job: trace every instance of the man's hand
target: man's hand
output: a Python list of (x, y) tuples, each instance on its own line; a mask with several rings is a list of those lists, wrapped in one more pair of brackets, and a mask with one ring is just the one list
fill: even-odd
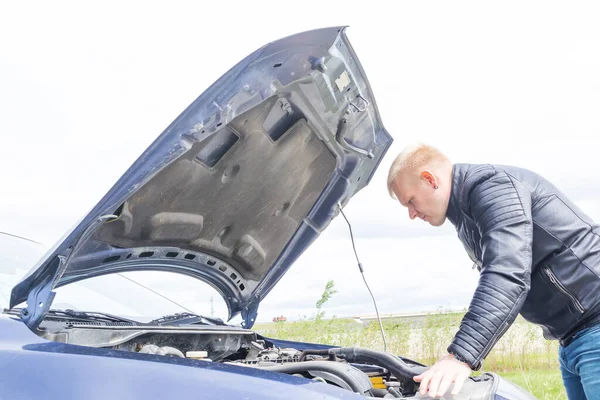
[(429, 397), (442, 397), (446, 392), (451, 384), (454, 382), (454, 386), (451, 395), (458, 394), (463, 385), (465, 380), (470, 376), (471, 370), (468, 364), (455, 359), (453, 355), (449, 354), (440, 359), (429, 369), (420, 375), (414, 377), (415, 382), (421, 382), (420, 387), (420, 394), (425, 395), (429, 388)]

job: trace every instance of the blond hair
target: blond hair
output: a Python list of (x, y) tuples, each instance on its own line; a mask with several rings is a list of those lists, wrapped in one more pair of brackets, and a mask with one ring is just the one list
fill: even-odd
[(387, 181), (387, 188), (390, 195), (393, 199), (398, 199), (397, 198), (392, 188), (393, 183), (400, 172), (407, 171), (412, 171), (432, 163), (449, 163), (450, 161), (444, 154), (434, 147), (423, 143), (417, 143), (406, 147), (395, 159), (392, 163), (389, 170)]

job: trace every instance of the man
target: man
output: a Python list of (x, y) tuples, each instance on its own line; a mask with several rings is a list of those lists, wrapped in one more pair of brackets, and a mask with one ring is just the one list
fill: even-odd
[(480, 271), (480, 280), (457, 334), (447, 348), (449, 354), (443, 357), (424, 373), (414, 378), (420, 385), (420, 394), (441, 398), (453, 383), (452, 395), (457, 394), (472, 370), (479, 370), (485, 358), (520, 313), (525, 319), (542, 327), (546, 339), (560, 340), (559, 361), (564, 384), (570, 399), (600, 398), (600, 228), (551, 183), (533, 172), (516, 167), (493, 165), (452, 164), (444, 154), (427, 144), (405, 149), (394, 161), (388, 174), (388, 189), (391, 196), (407, 208), (411, 219), (418, 217), (436, 227), (441, 226), (447, 218), (454, 226), (468, 254)]

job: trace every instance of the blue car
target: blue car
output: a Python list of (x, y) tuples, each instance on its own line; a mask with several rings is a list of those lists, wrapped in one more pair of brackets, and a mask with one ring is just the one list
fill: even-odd
[[(8, 293), (0, 319), (0, 398), (15, 399), (301, 399), (422, 398), (412, 378), (428, 367), (400, 356), (367, 349), (285, 341), (264, 337), (252, 330), (260, 303), (290, 267), (357, 192), (367, 185), (393, 140), (381, 120), (366, 76), (342, 26), (305, 32), (274, 41), (247, 56), (213, 84), (167, 127), (80, 222), (44, 254), (36, 243), (6, 234), (0, 235), (2, 293)], [(143, 322), (104, 310), (80, 310), (54, 301), (57, 291), (95, 278), (106, 277), (101, 296), (116, 303), (121, 292), (115, 279), (133, 271), (172, 272), (207, 283), (222, 296), (228, 310), (227, 321), (241, 316), (241, 326), (230, 325), (218, 319), (181, 311)], [(468, 379), (457, 399), (529, 399), (534, 397), (493, 373)], [(153, 307), (158, 298), (135, 297), (141, 307)], [(92, 295), (82, 290), (80, 298)]]

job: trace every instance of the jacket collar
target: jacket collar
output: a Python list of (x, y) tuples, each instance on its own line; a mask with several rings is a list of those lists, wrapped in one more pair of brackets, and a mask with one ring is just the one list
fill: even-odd
[(452, 181), (451, 194), (446, 215), (448, 220), (456, 227), (461, 215), (461, 200), (463, 192), (465, 176), (468, 170), (468, 164), (460, 164), (454, 164), (452, 170)]

